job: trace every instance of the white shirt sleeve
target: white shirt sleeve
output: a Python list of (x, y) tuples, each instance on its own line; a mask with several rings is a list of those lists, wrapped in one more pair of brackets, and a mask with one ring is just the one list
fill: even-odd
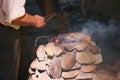
[(24, 15), (25, 14), (25, 10), (24, 6), (25, 4), (25, 0), (1, 0), (3, 1), (2, 4), (2, 9), (4, 13), (4, 20), (6, 24), (7, 25), (11, 25), (11, 21), (15, 19)]

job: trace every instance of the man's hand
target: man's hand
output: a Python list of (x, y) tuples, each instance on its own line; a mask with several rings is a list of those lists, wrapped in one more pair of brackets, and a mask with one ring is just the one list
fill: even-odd
[(37, 28), (40, 28), (45, 26), (46, 24), (45, 18), (41, 16), (37, 15), (35, 15), (34, 18), (35, 18), (35, 22), (34, 26)]

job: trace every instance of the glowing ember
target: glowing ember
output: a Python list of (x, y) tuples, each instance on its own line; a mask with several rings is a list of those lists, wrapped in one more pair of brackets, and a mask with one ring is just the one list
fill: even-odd
[(60, 39), (58, 38), (56, 38), (55, 41), (56, 43), (60, 43)]

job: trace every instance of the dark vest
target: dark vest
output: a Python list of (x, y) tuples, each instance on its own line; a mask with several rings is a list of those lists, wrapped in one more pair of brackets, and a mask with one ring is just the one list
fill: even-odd
[(37, 0), (26, 0), (25, 8), (27, 12), (33, 15), (35, 14), (42, 15), (43, 15), (43, 14), (40, 8), (40, 4), (37, 2), (35, 1)]

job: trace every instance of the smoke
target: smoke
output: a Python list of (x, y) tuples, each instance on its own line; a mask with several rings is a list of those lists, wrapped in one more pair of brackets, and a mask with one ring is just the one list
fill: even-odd
[(95, 20), (88, 20), (84, 22), (79, 24), (80, 25), (73, 25), (73, 27), (68, 30), (74, 32), (79, 32), (83, 33), (92, 37), (92, 39), (98, 41), (99, 42), (103, 42), (101, 43), (105, 42), (109, 42), (114, 41), (116, 36), (120, 34), (119, 31), (118, 22), (112, 19), (110, 20), (106, 23)]

